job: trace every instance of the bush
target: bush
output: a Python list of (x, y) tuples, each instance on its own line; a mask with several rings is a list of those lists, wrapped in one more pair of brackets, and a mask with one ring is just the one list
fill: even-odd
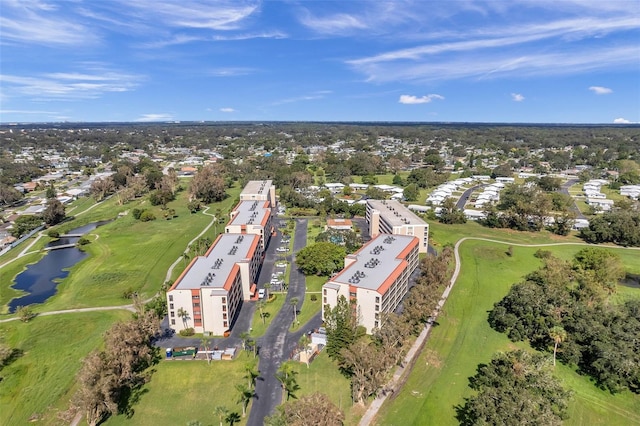
[(144, 211), (140, 216), (140, 220), (144, 222), (151, 221), (156, 219), (155, 215), (152, 212), (148, 211)]
[(144, 211), (144, 209), (141, 209), (135, 208), (132, 210), (132, 214), (135, 219), (138, 220), (140, 219), (141, 215)]
[(310, 296), (310, 300), (313, 302), (317, 301), (317, 296), (316, 294), (313, 294)]
[(59, 238), (60, 234), (57, 230), (51, 229), (50, 229), (47, 234), (50, 238), (54, 238), (55, 239)]
[(195, 333), (195, 332), (194, 328), (187, 328), (179, 331), (179, 335), (185, 337), (193, 336)]
[(91, 241), (84, 237), (80, 237), (76, 244), (79, 246), (83, 246), (89, 244), (90, 242)]

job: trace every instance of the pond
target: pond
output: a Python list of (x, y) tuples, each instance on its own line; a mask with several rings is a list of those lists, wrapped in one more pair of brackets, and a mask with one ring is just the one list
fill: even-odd
[[(26, 270), (18, 275), (12, 288), (26, 292), (27, 294), (11, 300), (9, 304), (9, 312), (13, 313), (20, 306), (25, 306), (38, 303), (43, 303), (56, 293), (57, 283), (68, 276), (70, 268), (88, 255), (75, 246), (48, 251), (46, 255), (36, 263), (27, 266)], [(110, 221), (102, 221), (89, 224), (69, 231), (68, 234), (77, 235), (82, 235)], [(50, 243), (46, 247), (51, 247), (76, 243), (80, 237), (64, 237)]]

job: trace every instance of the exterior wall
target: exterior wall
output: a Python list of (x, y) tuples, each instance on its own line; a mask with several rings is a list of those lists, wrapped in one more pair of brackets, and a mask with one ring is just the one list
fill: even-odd
[[(174, 290), (167, 293), (167, 304), (169, 315), (169, 321), (170, 327), (178, 332), (182, 330), (193, 326), (193, 318), (192, 299), (190, 290)], [(184, 319), (178, 316), (178, 312), (180, 308), (184, 309), (188, 314), (186, 318)]]

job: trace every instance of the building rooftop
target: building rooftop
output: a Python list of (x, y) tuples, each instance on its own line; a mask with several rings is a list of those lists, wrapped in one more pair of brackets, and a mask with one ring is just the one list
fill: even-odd
[(218, 288), (223, 289), (236, 263), (252, 258), (254, 252), (259, 242), (259, 236), (250, 234), (221, 234), (204, 256), (200, 256), (192, 260), (186, 270), (182, 273), (171, 289), (198, 289), (202, 287)]
[(418, 241), (416, 237), (402, 235), (380, 234), (365, 245), (355, 253), (349, 256), (357, 260), (348, 266), (330, 280), (332, 282), (350, 285), (371, 290), (379, 290), (388, 278), (405, 262), (404, 258), (408, 248), (414, 243), (417, 247)]
[(397, 200), (367, 200), (367, 203), (374, 209), (380, 212), (381, 217), (392, 226), (419, 225), (426, 225), (426, 222)]
[(266, 196), (270, 195), (269, 194), (269, 189), (272, 185), (272, 180), (252, 180), (247, 183), (241, 193), (241, 198), (243, 195), (254, 194), (258, 194)]
[(240, 201), (232, 213), (234, 215), (232, 220), (227, 225), (260, 225), (265, 226), (270, 215), (269, 201), (255, 201)]

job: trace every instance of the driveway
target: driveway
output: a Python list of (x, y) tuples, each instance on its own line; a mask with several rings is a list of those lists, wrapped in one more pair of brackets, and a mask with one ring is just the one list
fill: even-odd
[(576, 219), (582, 219), (587, 220), (587, 217), (583, 214), (581, 212), (577, 206), (576, 201), (576, 199), (569, 194), (568, 188), (577, 183), (579, 181), (576, 179), (570, 179), (561, 186), (560, 191), (561, 192), (571, 197), (573, 201), (573, 206), (572, 204), (571, 209), (576, 215)]

